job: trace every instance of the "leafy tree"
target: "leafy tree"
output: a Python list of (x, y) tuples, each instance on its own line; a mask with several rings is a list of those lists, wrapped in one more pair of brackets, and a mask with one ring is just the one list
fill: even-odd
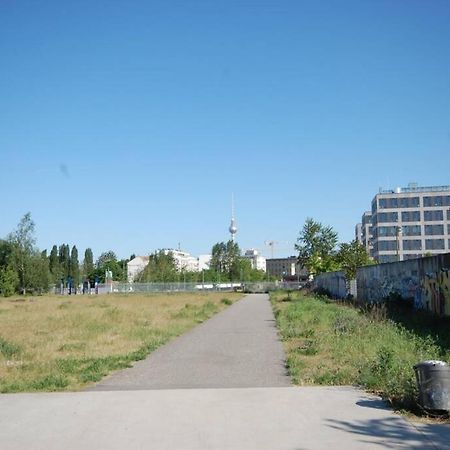
[(356, 277), (357, 268), (367, 265), (374, 264), (374, 260), (370, 258), (364, 245), (363, 245), (356, 239), (348, 243), (342, 243), (336, 256), (336, 260), (340, 265), (345, 274), (345, 276), (348, 282)]
[(75, 245), (74, 245), (71, 250), (70, 258), (69, 271), (69, 275), (72, 279), (75, 286), (78, 286), (80, 279), (80, 274), (78, 256), (78, 251)]
[(101, 254), (97, 260), (95, 269), (93, 272), (94, 278), (97, 277), (101, 283), (105, 282), (105, 273), (107, 270), (112, 272), (114, 280), (124, 280), (124, 276), (123, 263), (118, 261), (115, 253), (111, 250)]
[(69, 275), (70, 257), (70, 249), (68, 244), (62, 244), (59, 248), (59, 257), (60, 273), (60, 277), (64, 279), (65, 280), (67, 279)]
[(97, 260), (96, 265), (98, 267), (104, 267), (108, 265), (111, 261), (117, 261), (117, 257), (115, 253), (113, 251), (109, 250), (110, 251), (104, 252), (102, 253)]
[(4, 297), (8, 297), (14, 294), (19, 285), (19, 278), (15, 270), (13, 270), (11, 266), (6, 266), (0, 269), (0, 292)]
[(85, 251), (84, 255), (83, 268), (83, 274), (84, 278), (88, 278), (93, 275), (94, 270), (93, 253), (91, 248), (87, 248)]
[(3, 268), (7, 267), (9, 263), (12, 251), (12, 247), (11, 243), (7, 240), (1, 240), (0, 238), (0, 269)]
[(336, 261), (336, 257), (337, 233), (329, 226), (325, 226), (320, 223), (315, 221), (311, 218), (307, 218), (298, 238), (295, 247), (299, 252), (298, 258), (301, 265), (307, 269), (311, 275), (338, 269), (338, 265)]
[(56, 245), (53, 245), (49, 257), (49, 268), (52, 282), (55, 283), (59, 282), (59, 281), (61, 277), (60, 271), (60, 267), (58, 255), (58, 249)]
[(28, 269), (30, 269), (30, 260), (33, 254), (34, 250), (35, 239), (34, 235), (35, 225), (31, 218), (31, 215), (28, 211), (24, 216), (19, 223), (16, 230), (11, 233), (8, 238), (12, 248), (11, 257), (11, 267), (18, 275), (20, 288), (23, 294), (25, 294), (27, 286), (29, 286), (30, 276)]
[(166, 252), (160, 249), (149, 256), (149, 263), (142, 272), (138, 275), (137, 280), (139, 282), (171, 282), (179, 280), (179, 273), (177, 272), (177, 268), (175, 260), (171, 252)]
[(212, 249), (212, 255), (210, 265), (210, 269), (222, 275), (222, 279), (235, 280), (239, 279), (240, 273), (240, 262), (241, 258), (240, 251), (238, 244), (230, 240), (227, 243), (221, 242), (215, 244)]

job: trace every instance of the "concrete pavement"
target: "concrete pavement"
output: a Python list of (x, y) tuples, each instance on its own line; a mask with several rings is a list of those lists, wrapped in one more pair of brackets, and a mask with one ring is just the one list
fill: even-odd
[(149, 389), (202, 388), (260, 387), (277, 387), (290, 386), (291, 382), (285, 367), (285, 354), (279, 339), (270, 303), (266, 294), (251, 294), (192, 330), (152, 353), (147, 359), (137, 362), (132, 368), (123, 370), (112, 375), (91, 388), (89, 390), (126, 390)]
[(392, 413), (380, 400), (352, 388), (308, 387), (282, 387), (276, 388), (146, 390), (44, 394), (16, 394), (0, 396), (0, 446), (1, 450), (118, 449), (220, 449), (247, 450), (284, 449), (288, 450), (357, 449), (447, 449), (450, 441), (450, 427), (424, 424), (419, 429), (401, 417)]

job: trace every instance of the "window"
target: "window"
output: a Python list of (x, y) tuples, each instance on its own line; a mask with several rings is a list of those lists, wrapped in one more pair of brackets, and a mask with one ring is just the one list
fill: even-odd
[(426, 250), (440, 250), (445, 248), (445, 246), (444, 239), (426, 239), (425, 242), (425, 246)]
[(421, 234), (421, 226), (419, 225), (404, 225), (402, 228), (403, 235), (406, 236), (420, 236)]
[(402, 221), (405, 222), (419, 222), (420, 220), (420, 211), (408, 211), (406, 212), (402, 212)]
[(420, 206), (420, 201), (419, 197), (405, 197), (399, 199), (399, 204), (400, 208), (416, 208)]
[(383, 199), (379, 199), (379, 207), (380, 209), (391, 208), (397, 208), (398, 206), (398, 199), (396, 198), (381, 198)]
[(392, 251), (397, 249), (397, 241), (395, 240), (381, 240), (377, 242), (378, 251)]
[(421, 250), (422, 248), (422, 244), (421, 240), (403, 240), (403, 250)]
[(447, 196), (434, 196), (424, 197), (424, 207), (443, 206), (450, 206), (450, 195), (445, 195)]
[(382, 212), (377, 214), (377, 221), (378, 223), (395, 222), (398, 220), (398, 214), (397, 212), (393, 212), (385, 213)]
[(425, 235), (443, 235), (444, 233), (444, 225), (425, 225)]
[(395, 226), (379, 226), (377, 229), (377, 236), (382, 236), (380, 237), (387, 236), (396, 236), (397, 231), (397, 227)]
[(447, 211), (447, 220), (450, 220), (450, 209), (448, 210)]
[(441, 210), (436, 210), (432, 211), (424, 211), (424, 220), (427, 221), (438, 221), (443, 220), (443, 211)]
[[(420, 258), (421, 256), (421, 254), (405, 254), (403, 257), (404, 260), (415, 259)], [(416, 271), (411, 271), (414, 272), (418, 272)]]

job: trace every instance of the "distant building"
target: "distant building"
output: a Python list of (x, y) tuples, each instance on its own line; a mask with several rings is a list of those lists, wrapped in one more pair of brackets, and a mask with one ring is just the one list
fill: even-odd
[(167, 256), (170, 252), (174, 258), (177, 270), (182, 271), (182, 270), (191, 272), (198, 271), (198, 259), (192, 256), (188, 253), (180, 250), (170, 249), (163, 249), (163, 251)]
[(308, 273), (306, 269), (302, 268), (298, 261), (297, 257), (292, 256), (285, 258), (276, 258), (266, 259), (266, 271), (268, 275), (273, 276), (280, 278), (288, 278), (297, 277), (298, 280), (302, 281), (308, 279)]
[(250, 260), (252, 269), (264, 271), (265, 273), (266, 269), (266, 258), (258, 253), (258, 251), (254, 249), (249, 249), (244, 252), (243, 258)]
[(212, 256), (213, 255), (207, 254), (203, 254), (205, 255), (199, 255), (198, 259), (197, 257), (198, 263), (198, 271), (208, 270), (210, 268), (210, 264)]
[(128, 282), (133, 282), (138, 274), (147, 266), (149, 261), (149, 257), (147, 256), (138, 256), (128, 262), (127, 265), (127, 278)]
[(381, 190), (372, 200), (371, 232), (373, 236), (373, 255), (376, 260), (381, 263), (415, 258), (434, 254), (450, 252), (450, 186), (437, 186), (421, 187), (412, 182), (408, 187), (391, 190)]
[(370, 211), (366, 211), (362, 216), (361, 223), (358, 223), (355, 227), (355, 237), (366, 249), (369, 256), (373, 257), (372, 234), (372, 214)]

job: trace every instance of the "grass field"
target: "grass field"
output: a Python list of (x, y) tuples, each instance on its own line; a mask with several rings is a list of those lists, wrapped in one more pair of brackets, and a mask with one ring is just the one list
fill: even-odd
[(100, 379), (112, 371), (130, 366), (133, 361), (143, 359), (151, 352), (168, 341), (207, 319), (243, 295), (234, 293), (174, 293), (174, 294), (78, 296), (46, 296), (0, 299), (0, 392), (16, 392), (76, 390)]
[[(395, 408), (421, 413), (416, 401), (417, 391), (413, 366), (420, 361), (432, 359), (450, 361), (448, 319), (430, 318), (427, 314), (422, 319), (422, 328), (419, 327), (418, 313), (410, 311), (411, 321), (406, 320), (407, 312), (403, 314), (403, 325), (390, 319), (388, 311), (382, 308), (366, 310), (328, 300), (298, 293), (290, 293), (276, 292), (270, 296), (287, 357), (288, 368), (294, 384), (345, 385), (358, 385), (377, 393), (390, 402)], [(428, 326), (431, 319), (433, 326)]]

